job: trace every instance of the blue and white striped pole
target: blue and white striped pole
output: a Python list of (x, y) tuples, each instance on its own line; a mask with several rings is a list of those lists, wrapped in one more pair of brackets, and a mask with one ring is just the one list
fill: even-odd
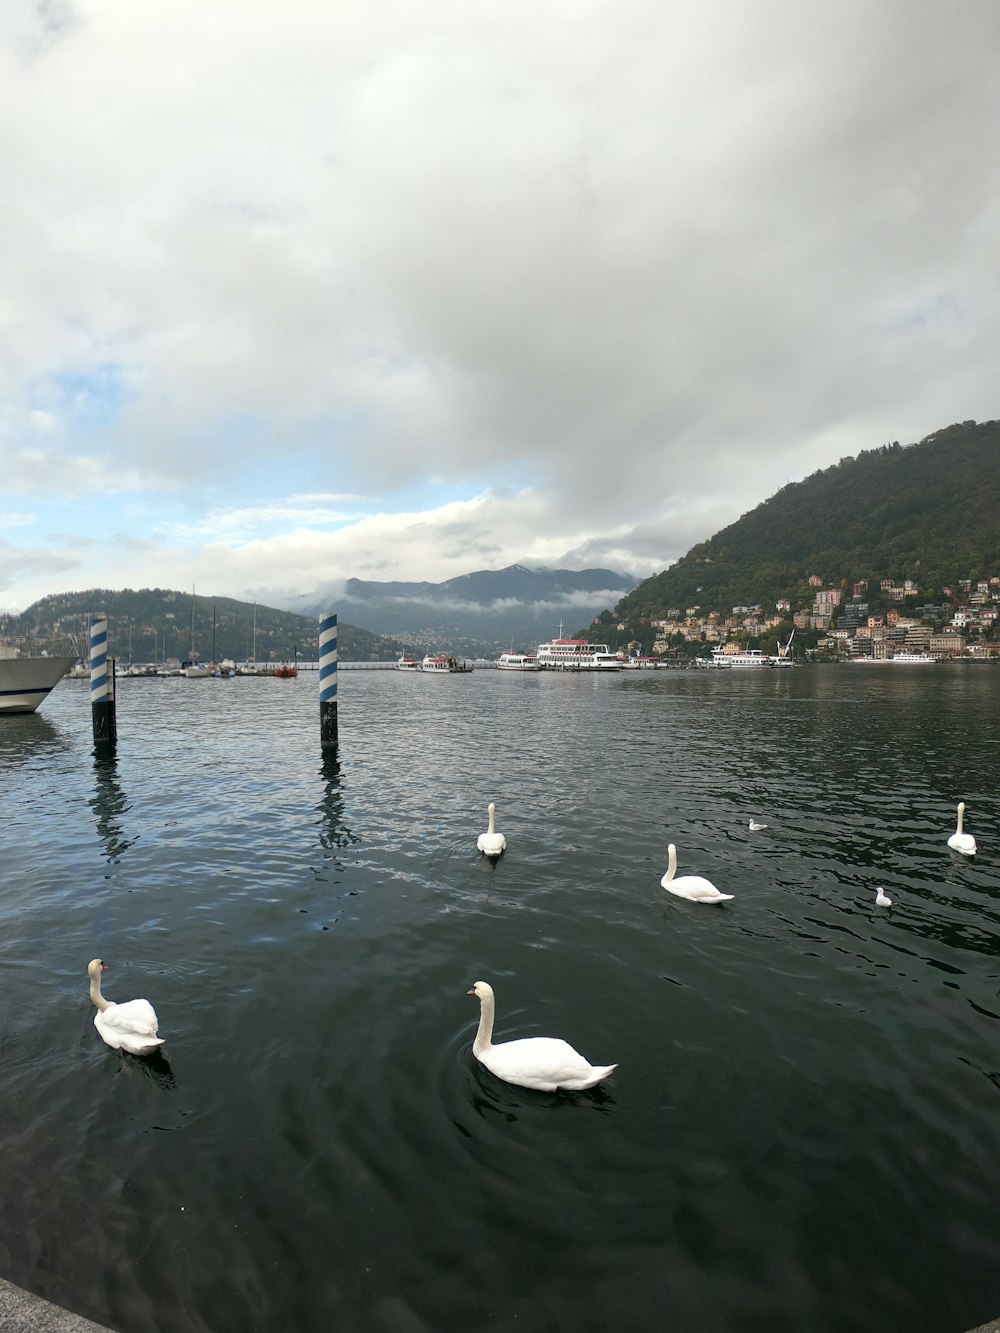
[(92, 713), (93, 736), (95, 743), (115, 745), (116, 741), (113, 662), (109, 664), (108, 653), (108, 622), (106, 614), (97, 614), (91, 617), (90, 632), (90, 665), (91, 681), (90, 686)]
[(325, 750), (338, 748), (337, 699), (337, 614), (330, 614), (320, 619), (319, 652), (320, 716), (321, 726), (321, 748)]

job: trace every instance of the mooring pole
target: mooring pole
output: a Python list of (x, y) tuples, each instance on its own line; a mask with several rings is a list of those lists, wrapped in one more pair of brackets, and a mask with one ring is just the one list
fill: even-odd
[(106, 614), (98, 614), (91, 617), (90, 632), (90, 650), (91, 694), (93, 737), (95, 744), (116, 745), (116, 729), (114, 693), (114, 670), (108, 659), (108, 622)]
[(321, 748), (325, 750), (336, 749), (338, 744), (337, 700), (337, 614), (329, 614), (320, 620), (319, 651), (320, 718), (321, 724)]

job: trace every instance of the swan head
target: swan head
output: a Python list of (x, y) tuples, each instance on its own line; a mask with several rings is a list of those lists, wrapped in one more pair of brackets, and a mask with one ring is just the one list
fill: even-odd
[(468, 995), (476, 996), (481, 1000), (492, 1000), (494, 997), (493, 989), (489, 983), (482, 981), (477, 981), (472, 988), (467, 991)]
[(109, 969), (107, 964), (100, 959), (94, 959), (88, 965), (88, 973), (92, 980), (98, 980), (101, 974)]

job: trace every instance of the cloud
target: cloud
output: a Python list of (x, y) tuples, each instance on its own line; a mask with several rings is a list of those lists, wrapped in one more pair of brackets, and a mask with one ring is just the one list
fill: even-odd
[(598, 3), (524, 9), (499, 3), (302, 7), (241, 13), (188, 0), (66, 0), (41, 6), (13, 0), (0, 21), (0, 117), (18, 130), (5, 139), (3, 361), (0, 365), (0, 458), (7, 496), (129, 497), (138, 538), (155, 537), (164, 569), (202, 562), (232, 585), (307, 587), (331, 561), (349, 576), (433, 579), (517, 559), (658, 569), (789, 481), (884, 440), (913, 441), (954, 420), (996, 417), (1000, 306), (995, 299), (1000, 167), (991, 137), (1000, 109), (993, 55), (1000, 40), (1000, 10), (989, 0), (969, 0), (953, 13), (928, 0), (849, 1), (822, 13), (795, 0)]

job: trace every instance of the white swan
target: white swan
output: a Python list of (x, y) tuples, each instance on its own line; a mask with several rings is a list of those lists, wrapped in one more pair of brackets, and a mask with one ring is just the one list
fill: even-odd
[(477, 847), (480, 852), (491, 858), (500, 856), (506, 848), (505, 835), (495, 832), (495, 804), (491, 801), (488, 806), (488, 815), (489, 819), (487, 832), (480, 834), (477, 841)]
[(959, 802), (957, 809), (957, 831), (948, 838), (948, 846), (966, 856), (974, 856), (977, 852), (977, 844), (973, 835), (963, 832), (963, 820), (966, 807), (964, 802)]
[(670, 843), (668, 847), (668, 871), (661, 880), (661, 886), (670, 892), (693, 901), (702, 902), (719, 902), (732, 899), (734, 895), (721, 893), (708, 879), (698, 876), (683, 876), (675, 878), (677, 863), (675, 844)]
[(487, 982), (477, 981), (467, 993), (478, 997), (481, 1005), (480, 1023), (473, 1046), (474, 1056), (498, 1078), (514, 1085), (546, 1091), (587, 1089), (610, 1075), (618, 1065), (593, 1066), (565, 1040), (547, 1037), (524, 1038), (494, 1045), (492, 1039), (495, 1009), (494, 989)]
[(892, 906), (892, 901), (880, 885), (877, 889), (875, 901), (877, 906), (882, 907), (888, 907)]
[(157, 1036), (158, 1022), (154, 1009), (146, 999), (137, 999), (122, 1003), (114, 1003), (104, 998), (101, 992), (101, 974), (109, 968), (101, 959), (93, 959), (88, 966), (90, 981), (90, 997), (98, 1010), (94, 1021), (101, 1038), (112, 1048), (124, 1050), (137, 1055), (151, 1052), (163, 1044), (165, 1040)]
[(761, 831), (767, 829), (768, 825), (758, 822), (751, 818), (749, 822), (749, 831)]

